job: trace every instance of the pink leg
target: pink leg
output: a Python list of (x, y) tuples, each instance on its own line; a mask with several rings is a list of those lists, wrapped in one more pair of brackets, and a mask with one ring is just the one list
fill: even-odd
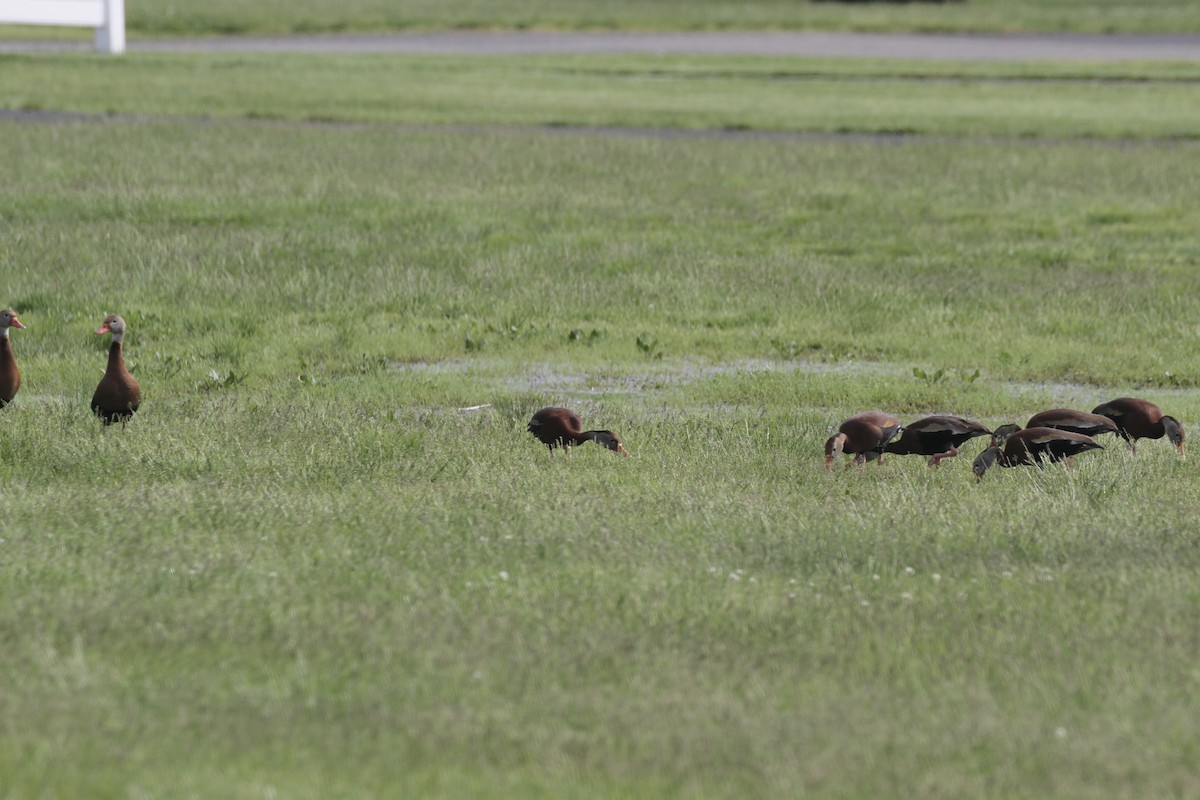
[(937, 468), (943, 459), (957, 456), (959, 451), (956, 447), (952, 446), (948, 451), (935, 455), (928, 461), (928, 466)]

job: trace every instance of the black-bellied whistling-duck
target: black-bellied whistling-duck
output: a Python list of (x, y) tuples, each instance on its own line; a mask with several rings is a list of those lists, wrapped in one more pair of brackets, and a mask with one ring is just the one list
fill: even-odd
[(0, 313), (0, 407), (5, 407), (14, 397), (20, 388), (20, 375), (11, 346), (9, 335), (10, 328), (24, 329), (26, 326), (20, 322), (15, 311), (3, 309)]
[(625, 449), (617, 435), (608, 430), (582, 430), (582, 422), (579, 416), (566, 408), (556, 407), (547, 407), (535, 412), (528, 425), (528, 429), (538, 440), (547, 445), (552, 456), (555, 446), (562, 447), (568, 456), (571, 447), (588, 441), (594, 441), (599, 445), (618, 453), (628, 456), (629, 452)]
[(112, 337), (105, 374), (96, 389), (91, 401), (91, 408), (107, 425), (120, 421), (123, 425), (139, 407), (141, 398), (140, 386), (126, 368), (123, 357), (123, 339), (127, 329), (125, 321), (118, 315), (109, 315), (95, 334), (111, 333)]
[(873, 458), (882, 459), (884, 448), (903, 428), (902, 424), (891, 415), (881, 412), (864, 412), (853, 416), (844, 421), (839, 428), (838, 433), (827, 440), (824, 447), (826, 468), (830, 469), (837, 456), (843, 452), (854, 455), (852, 464), (860, 464)]
[(959, 446), (970, 439), (979, 436), (992, 435), (991, 431), (980, 423), (960, 417), (945, 415), (933, 415), (904, 426), (901, 436), (884, 446), (884, 452), (905, 455), (920, 455), (931, 456), (928, 465), (932, 467), (940, 466), (941, 460), (958, 455)]
[(1136, 453), (1136, 440), (1140, 438), (1160, 439), (1165, 435), (1174, 445), (1181, 456), (1185, 455), (1185, 433), (1183, 425), (1176, 419), (1163, 413), (1157, 405), (1142, 399), (1122, 397), (1097, 406), (1092, 412), (1111, 419), (1116, 424), (1118, 434), (1128, 443), (1131, 453)]
[(1027, 465), (1043, 466), (1045, 461), (1056, 462), (1064, 461), (1079, 453), (1094, 449), (1103, 449), (1101, 445), (1089, 436), (1069, 431), (1045, 427), (1035, 427), (1017, 430), (1006, 437), (1002, 444), (994, 444), (983, 451), (974, 461), (973, 470), (977, 481), (981, 479), (984, 473), (997, 461), (1004, 467)]
[(1078, 433), (1093, 437), (1105, 433), (1117, 433), (1118, 427), (1110, 418), (1096, 413), (1091, 413), (1065, 408), (1058, 408), (1035, 414), (1028, 422), (1025, 428), (1046, 427)]
[(1020, 425), (1010, 423), (998, 426), (993, 430), (989, 446), (994, 447), (999, 446), (1003, 446), (1008, 437), (1022, 429)]

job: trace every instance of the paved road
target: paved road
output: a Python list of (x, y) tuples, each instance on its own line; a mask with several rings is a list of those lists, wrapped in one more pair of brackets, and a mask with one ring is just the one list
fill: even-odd
[[(481, 54), (596, 53), (700, 54), (996, 61), (1042, 60), (1091, 61), (1156, 60), (1200, 61), (1200, 35), (1076, 35), (1052, 34), (988, 35), (873, 34), (798, 32), (635, 33), (629, 32), (458, 32), (410, 34), (265, 37), (223, 37), (169, 40), (130, 40), (130, 52), (268, 52), (335, 53)], [(90, 49), (87, 42), (0, 41), (0, 53)]]

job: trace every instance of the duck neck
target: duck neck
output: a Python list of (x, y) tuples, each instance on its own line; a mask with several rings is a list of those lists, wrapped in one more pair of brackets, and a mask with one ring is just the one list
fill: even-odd
[(588, 441), (594, 441), (598, 431), (592, 430), (582, 432), (570, 442), (572, 446), (577, 446)]
[(123, 356), (123, 345), (121, 339), (114, 336), (109, 349), (108, 362), (107, 370), (111, 372), (119, 371), (124, 369)]

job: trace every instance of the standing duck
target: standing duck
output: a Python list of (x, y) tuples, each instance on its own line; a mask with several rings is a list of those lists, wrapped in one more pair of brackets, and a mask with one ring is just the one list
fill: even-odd
[(891, 415), (881, 412), (863, 412), (849, 418), (842, 423), (837, 434), (827, 440), (824, 447), (826, 468), (830, 469), (837, 456), (843, 452), (854, 455), (853, 464), (860, 464), (874, 458), (881, 461), (885, 446), (903, 429), (902, 424)]
[(97, 387), (91, 400), (91, 410), (100, 417), (106, 425), (119, 421), (124, 424), (139, 407), (141, 396), (140, 386), (125, 366), (123, 356), (123, 339), (127, 329), (122, 316), (109, 315), (95, 334), (112, 334), (112, 339), (105, 374)]
[(979, 436), (992, 435), (991, 431), (980, 423), (957, 416), (933, 415), (921, 419), (904, 427), (900, 438), (889, 442), (884, 448), (884, 452), (905, 455), (920, 455), (931, 456), (927, 466), (938, 467), (941, 460), (958, 455), (958, 447), (970, 439)]
[(2, 310), (0, 314), (0, 408), (4, 407), (13, 399), (20, 387), (20, 375), (11, 346), (9, 335), (10, 328), (25, 329), (25, 325), (20, 322), (15, 311), (11, 310)]
[(1115, 422), (1108, 417), (1097, 413), (1091, 413), (1063, 408), (1059, 408), (1038, 413), (1031, 417), (1026, 426), (1027, 428), (1046, 427), (1078, 433), (1093, 437), (1105, 433), (1118, 433), (1118, 428)]
[(624, 447), (616, 434), (608, 430), (582, 430), (582, 422), (579, 416), (566, 408), (556, 407), (547, 407), (535, 412), (528, 425), (528, 429), (538, 440), (547, 445), (552, 456), (556, 446), (562, 447), (569, 457), (570, 447), (594, 440), (598, 445), (627, 456), (631, 455)]
[(994, 444), (983, 451), (974, 461), (973, 471), (978, 482), (984, 474), (997, 460), (1003, 468), (1024, 465), (1035, 465), (1042, 469), (1045, 461), (1056, 462), (1064, 461), (1080, 453), (1094, 449), (1103, 449), (1101, 445), (1089, 436), (1075, 432), (1045, 427), (1035, 427), (1017, 430), (1006, 437), (1002, 444)]
[(1178, 420), (1163, 413), (1157, 405), (1142, 399), (1122, 397), (1100, 405), (1092, 412), (1107, 417), (1115, 423), (1118, 434), (1128, 443), (1131, 453), (1136, 454), (1136, 440), (1140, 438), (1159, 439), (1165, 435), (1174, 445), (1181, 457), (1185, 455), (1185, 429)]

